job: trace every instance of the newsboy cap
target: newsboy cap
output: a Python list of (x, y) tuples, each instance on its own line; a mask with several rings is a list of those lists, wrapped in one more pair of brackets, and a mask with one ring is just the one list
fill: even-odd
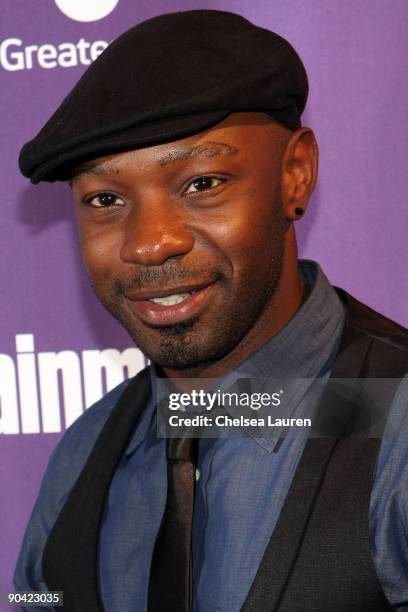
[(74, 88), (34, 139), (25, 144), (20, 154), (20, 170), (34, 183), (69, 179), (73, 167), (82, 161), (115, 152), (177, 139), (202, 131), (220, 122), (232, 112), (245, 111), (263, 111), (290, 129), (300, 128), (300, 117), (306, 102), (308, 91), (307, 75), (299, 56), (285, 39), (270, 31), (256, 26), (237, 14), (213, 10), (195, 10), (165, 14), (140, 23), (117, 38), (87, 70)]

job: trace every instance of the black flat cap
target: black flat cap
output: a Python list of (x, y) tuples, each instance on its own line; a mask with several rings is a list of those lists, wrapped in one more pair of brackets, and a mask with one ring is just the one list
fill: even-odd
[(118, 151), (178, 139), (206, 129), (221, 121), (233, 111), (259, 111), (267, 113), (291, 130), (300, 127), (300, 117), (306, 102), (308, 90), (307, 76), (301, 60), (288, 42), (273, 32), (256, 26), (239, 15), (223, 11), (197, 10), (162, 15), (148, 20), (130, 29), (113, 42), (87, 70), (78, 83), (38, 134), (22, 148), (19, 161), (21, 172), (34, 183), (69, 179), (72, 167), (85, 160)]

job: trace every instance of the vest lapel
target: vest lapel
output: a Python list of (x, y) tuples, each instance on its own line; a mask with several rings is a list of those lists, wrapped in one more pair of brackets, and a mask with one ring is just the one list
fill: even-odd
[(50, 590), (64, 591), (64, 612), (103, 612), (98, 591), (98, 579), (97, 556), (99, 532), (104, 504), (115, 469), (130, 439), (137, 421), (151, 393), (149, 372), (147, 368), (130, 381), (107, 421), (95, 445), (85, 466), (71, 492), (50, 534), (44, 551), (42, 565), (45, 582)]
[[(276, 526), (241, 612), (256, 612), (277, 610), (301, 546), (303, 537), (330, 460), (339, 439), (331, 437), (308, 440)], [(371, 343), (371, 338), (353, 330), (346, 324), (338, 354), (330, 378), (358, 378)]]

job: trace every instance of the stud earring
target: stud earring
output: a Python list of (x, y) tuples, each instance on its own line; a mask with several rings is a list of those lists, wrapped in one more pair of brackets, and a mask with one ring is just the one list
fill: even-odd
[(302, 216), (304, 212), (304, 209), (300, 207), (296, 207), (298, 208), (295, 208), (295, 214), (298, 216)]

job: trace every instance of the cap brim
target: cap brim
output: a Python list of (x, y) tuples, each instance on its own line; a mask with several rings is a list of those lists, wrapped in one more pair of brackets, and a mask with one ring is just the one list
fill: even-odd
[(232, 112), (228, 110), (185, 115), (147, 122), (118, 131), (109, 131), (108, 127), (104, 134), (91, 140), (66, 149), (59, 155), (52, 155), (44, 161), (44, 151), (40, 155), (43, 161), (36, 166), (34, 162), (30, 168), (24, 168), (24, 174), (29, 174), (32, 183), (36, 184), (41, 181), (69, 180), (74, 167), (90, 159), (147, 145), (153, 145), (180, 139), (202, 131), (220, 122)]

